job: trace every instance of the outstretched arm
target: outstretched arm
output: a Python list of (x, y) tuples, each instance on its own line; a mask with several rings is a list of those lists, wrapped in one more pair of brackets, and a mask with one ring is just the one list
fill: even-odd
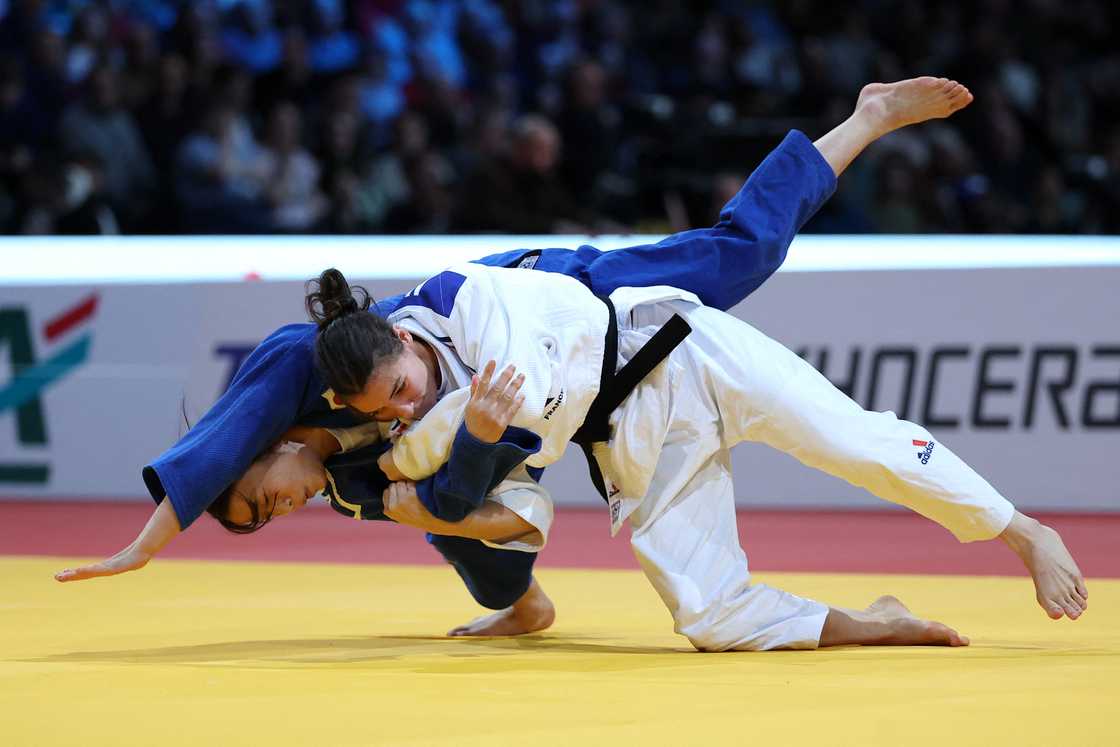
[(54, 575), (57, 581), (64, 582), (75, 581), (104, 576), (110, 576), (142, 568), (181, 531), (179, 521), (170, 501), (165, 499), (159, 505), (138, 537), (128, 546), (113, 556), (103, 561), (74, 569), (66, 569)]

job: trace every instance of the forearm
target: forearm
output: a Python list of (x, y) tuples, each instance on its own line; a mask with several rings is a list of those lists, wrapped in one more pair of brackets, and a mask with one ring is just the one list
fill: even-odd
[(159, 505), (133, 544), (137, 549), (150, 556), (156, 555), (176, 536), (181, 532), (181, 527), (171, 502), (165, 498)]
[(469, 514), (462, 521), (452, 522), (434, 518), (426, 528), (434, 534), (463, 537), (500, 543), (505, 542), (537, 530), (534, 526), (506, 507), (491, 501), (485, 501), (482, 506)]
[(284, 434), (284, 440), (301, 443), (313, 451), (319, 457), (320, 461), (324, 461), (341, 450), (340, 443), (330, 431), (324, 428), (301, 426), (293, 426)]

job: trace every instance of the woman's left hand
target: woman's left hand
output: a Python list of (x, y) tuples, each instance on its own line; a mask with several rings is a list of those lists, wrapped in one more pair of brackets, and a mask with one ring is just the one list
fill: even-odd
[(420, 501), (416, 489), (415, 483), (407, 481), (393, 482), (383, 493), (384, 514), (398, 523), (414, 527), (428, 531), (435, 532), (440, 528), (440, 521), (430, 513)]

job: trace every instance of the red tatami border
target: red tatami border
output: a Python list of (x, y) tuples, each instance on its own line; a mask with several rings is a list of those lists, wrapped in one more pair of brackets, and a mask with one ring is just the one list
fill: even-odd
[[(739, 512), (739, 532), (754, 570), (777, 571), (993, 575), (1025, 575), (1018, 561), (999, 541), (961, 544), (940, 527), (916, 515), (892, 510), (846, 511), (792, 511), (752, 510)], [(417, 530), (382, 522), (363, 522), (347, 519), (324, 507), (311, 507), (247, 536), (230, 535), (206, 515), (172, 543), (161, 557), (218, 560), (367, 563), (438, 564), (442, 559)], [(0, 501), (0, 555), (108, 556), (130, 542), (148, 518), (152, 504), (140, 502), (70, 502)], [(625, 532), (611, 540), (605, 511), (598, 509), (559, 509), (548, 546), (537, 563), (542, 567), (637, 568)], [(1120, 578), (1120, 514), (1053, 514), (1039, 516), (1062, 534), (1086, 576)]]

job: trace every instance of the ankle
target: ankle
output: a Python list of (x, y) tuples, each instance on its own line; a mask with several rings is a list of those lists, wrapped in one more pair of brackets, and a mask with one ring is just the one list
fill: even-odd
[(512, 606), (512, 612), (519, 622), (531, 629), (538, 629), (550, 626), (555, 620), (555, 608), (548, 596), (534, 583), (529, 591)]
[(1035, 519), (1016, 511), (1010, 523), (999, 536), (1011, 549), (1020, 554), (1027, 550), (1036, 542), (1038, 534), (1043, 528), (1042, 524)]

